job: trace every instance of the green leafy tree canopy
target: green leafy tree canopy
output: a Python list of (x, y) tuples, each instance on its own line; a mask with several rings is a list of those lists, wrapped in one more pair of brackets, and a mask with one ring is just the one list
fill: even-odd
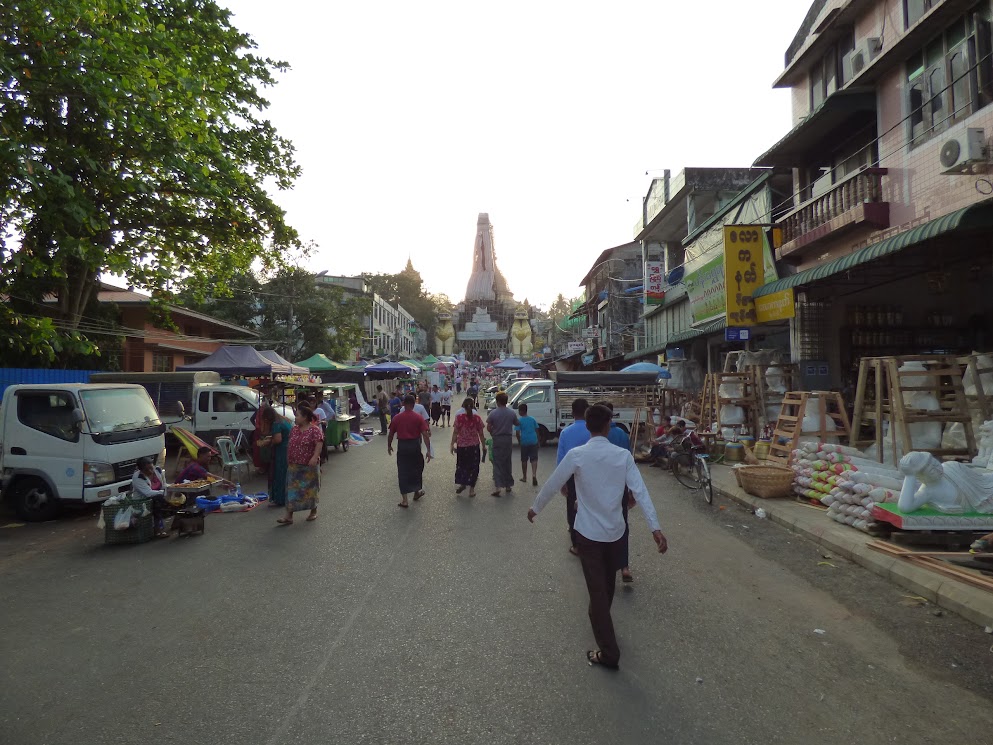
[[(258, 261), (265, 270), (278, 266), (285, 249), (298, 243), (297, 235), (264, 188), (267, 182), (286, 190), (299, 174), (291, 146), (260, 113), (269, 105), (259, 90), (272, 85), (287, 64), (256, 56), (254, 41), (231, 24), (231, 13), (209, 0), (11, 0), (0, 13), (0, 230), (0, 288), (10, 296), (36, 302), (46, 295), (55, 300), (57, 326), (70, 331), (77, 329), (102, 271), (122, 276), (130, 284), (165, 299), (178, 277), (190, 277), (201, 287), (222, 285)], [(45, 334), (45, 325), (33, 325), (31, 335)]]

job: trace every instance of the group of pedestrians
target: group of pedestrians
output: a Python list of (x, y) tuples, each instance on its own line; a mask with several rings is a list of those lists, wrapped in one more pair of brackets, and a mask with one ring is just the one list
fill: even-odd
[[(597, 648), (587, 651), (587, 663), (617, 670), (621, 655), (610, 613), (619, 571), (625, 582), (630, 582), (628, 509), (637, 504), (644, 513), (660, 553), (666, 552), (668, 546), (643, 480), (630, 451), (628, 434), (613, 422), (613, 407), (602, 403), (591, 407), (582, 397), (573, 402), (574, 423), (560, 432), (556, 468), (538, 493), (527, 517), (532, 522), (559, 491), (565, 496), (572, 553), (580, 558), (589, 596), (589, 616)], [(523, 405), (516, 413), (508, 407), (506, 393), (500, 393), (485, 422), (476, 412), (474, 399), (466, 398), (456, 415), (449, 449), (456, 457), (456, 495), (469, 489), (469, 497), (474, 497), (481, 463), (485, 461), (487, 449), (486, 431), (490, 434), (495, 498), (513, 493), (512, 446), (515, 432), (521, 445), (522, 482), (527, 483), (527, 464), (532, 463), (532, 484), (537, 485), (538, 425)], [(423, 479), (424, 464), (431, 461), (431, 428), (426, 418), (415, 412), (415, 397), (409, 393), (404, 400), (404, 410), (389, 423), (388, 453), (392, 454), (397, 440), (397, 467), (402, 509), (409, 508), (409, 497), (416, 501), (424, 496)]]
[(269, 475), (270, 507), (283, 507), (286, 513), (276, 521), (279, 525), (288, 526), (293, 524), (294, 512), (309, 510), (307, 521), (317, 520), (320, 486), (320, 466), (325, 440), (324, 433), (318, 411), (328, 414), (316, 401), (308, 401), (297, 406), (293, 424), (276, 412), (274, 408), (267, 406), (261, 409), (257, 420), (259, 428), (264, 434), (258, 441), (260, 446), (270, 450)]

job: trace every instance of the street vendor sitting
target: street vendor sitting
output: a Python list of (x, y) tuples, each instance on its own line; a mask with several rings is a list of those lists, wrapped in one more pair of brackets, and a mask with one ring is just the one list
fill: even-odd
[(209, 467), (209, 463), (212, 455), (212, 451), (210, 447), (204, 446), (198, 449), (196, 460), (189, 462), (178, 476), (177, 483), (205, 480), (210, 476)]
[(137, 469), (132, 478), (132, 491), (139, 496), (152, 500), (152, 508), (157, 538), (167, 538), (169, 534), (164, 530), (164, 510), (168, 507), (165, 498), (166, 480), (164, 470), (160, 467), (155, 465), (152, 458), (146, 456), (138, 459), (136, 463)]

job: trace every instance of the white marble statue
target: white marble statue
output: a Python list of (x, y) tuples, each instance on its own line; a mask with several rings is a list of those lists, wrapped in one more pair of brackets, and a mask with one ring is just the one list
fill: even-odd
[(915, 451), (907, 454), (899, 461), (899, 470), (906, 476), (897, 504), (901, 512), (912, 513), (926, 506), (947, 514), (960, 514), (974, 512), (993, 515), (993, 474), (956, 462), (942, 462), (929, 453)]
[(993, 419), (982, 423), (978, 430), (979, 440), (978, 446), (979, 452), (977, 456), (972, 459), (973, 464), (989, 469), (993, 458)]

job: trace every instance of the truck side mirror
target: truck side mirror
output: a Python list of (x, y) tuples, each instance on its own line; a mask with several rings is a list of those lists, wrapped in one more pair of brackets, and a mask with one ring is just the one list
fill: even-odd
[(177, 406), (179, 413), (181, 417), (185, 418), (186, 414), (185, 406), (182, 401), (177, 401)]
[(83, 422), (85, 421), (85, 417), (83, 411), (77, 407), (72, 410), (71, 416), (71, 420), (75, 429), (77, 430), (81, 430)]

